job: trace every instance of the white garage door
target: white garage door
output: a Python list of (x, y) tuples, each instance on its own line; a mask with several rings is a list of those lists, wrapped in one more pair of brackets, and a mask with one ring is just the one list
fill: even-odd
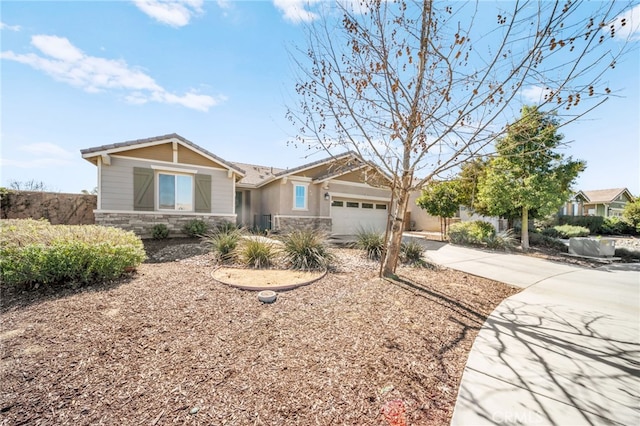
[(332, 229), (332, 233), (340, 235), (355, 235), (360, 230), (384, 232), (386, 226), (388, 210), (388, 203), (383, 202), (352, 199), (334, 198), (331, 205)]

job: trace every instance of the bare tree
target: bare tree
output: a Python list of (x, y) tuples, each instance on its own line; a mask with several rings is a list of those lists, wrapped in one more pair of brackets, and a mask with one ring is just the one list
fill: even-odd
[(611, 91), (602, 78), (606, 70), (613, 67), (630, 44), (616, 39), (616, 31), (630, 23), (619, 15), (632, 5), (615, 2), (594, 3), (522, 1), (483, 3), (394, 0), (326, 3), (321, 18), (307, 27), (308, 46), (294, 57), (299, 73), (296, 88), (298, 95), (297, 106), (289, 109), (289, 118), (299, 126), (298, 142), (331, 153), (346, 149), (353, 150), (391, 176), (394, 208), (390, 210), (389, 236), (381, 272), (385, 277), (394, 274), (400, 250), (404, 218), (411, 191), (418, 189), (435, 176), (454, 169), (475, 156), (490, 153), (492, 143), (504, 133), (508, 122), (519, 116), (519, 106), (526, 102), (523, 93), (539, 93), (539, 105), (568, 114), (567, 123), (604, 101)]
[(36, 181), (34, 178), (28, 181), (24, 181), (12, 180), (9, 183), (9, 188), (14, 190), (21, 191), (26, 191), (43, 192), (51, 190), (43, 181)]

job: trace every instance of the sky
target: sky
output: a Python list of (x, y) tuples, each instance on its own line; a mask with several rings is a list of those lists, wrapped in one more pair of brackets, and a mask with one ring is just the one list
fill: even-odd
[[(82, 1), (4, 1), (0, 1), (0, 186), (9, 186), (11, 182), (43, 182), (49, 190), (75, 193), (96, 188), (97, 167), (81, 158), (80, 149), (173, 133), (180, 135), (227, 160), (282, 168), (293, 167), (321, 158), (286, 142), (295, 139), (297, 129), (285, 117), (287, 106), (295, 105), (295, 68), (289, 53), (297, 46), (305, 47), (304, 24), (316, 20), (319, 0), (219, 1), (187, 0), (173, 3), (158, 0)], [(580, 176), (574, 189), (587, 190), (627, 187), (635, 196), (640, 194), (640, 51), (637, 47), (606, 76), (614, 93), (604, 104), (579, 121), (562, 128), (566, 141), (572, 141), (565, 153), (586, 161), (587, 169)], [(634, 23), (640, 21), (640, 6), (635, 6)], [(640, 39), (640, 30), (630, 38)]]

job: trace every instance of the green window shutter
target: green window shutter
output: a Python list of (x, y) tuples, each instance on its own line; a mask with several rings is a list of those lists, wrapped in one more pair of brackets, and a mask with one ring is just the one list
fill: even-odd
[(134, 167), (134, 210), (147, 211), (154, 211), (154, 171), (149, 168), (142, 168)]
[(195, 183), (195, 212), (206, 213), (211, 213), (211, 175), (196, 174), (194, 179)]

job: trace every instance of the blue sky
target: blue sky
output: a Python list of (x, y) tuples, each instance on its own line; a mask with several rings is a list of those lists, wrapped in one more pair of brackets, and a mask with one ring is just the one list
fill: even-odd
[[(310, 5), (293, 0), (255, 1), (212, 1), (190, 0), (179, 3), (123, 1), (1, 1), (0, 6), (1, 186), (7, 186), (10, 181), (43, 181), (52, 191), (75, 192), (96, 187), (96, 167), (81, 159), (79, 149), (176, 132), (227, 160), (278, 167), (293, 167), (321, 157), (306, 157), (310, 152), (286, 144), (295, 137), (296, 128), (285, 119), (286, 105), (295, 105), (294, 70), (287, 52), (295, 45), (304, 46), (303, 23), (313, 20), (317, 0)], [(607, 77), (615, 95), (582, 120), (562, 128), (566, 140), (574, 141), (565, 153), (588, 162), (575, 188), (585, 190), (628, 187), (634, 195), (640, 195), (640, 53), (636, 47)], [(638, 24), (640, 7), (636, 7), (634, 22)]]

